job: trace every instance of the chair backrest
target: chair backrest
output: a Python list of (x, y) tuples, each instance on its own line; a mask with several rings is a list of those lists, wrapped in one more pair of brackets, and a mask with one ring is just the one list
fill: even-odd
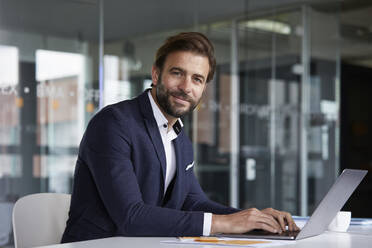
[(71, 199), (71, 195), (67, 194), (51, 193), (41, 193), (37, 194), (28, 195), (19, 199), (15, 204), (13, 210), (13, 230), (15, 247), (18, 248), (38, 246), (56, 244), (60, 243), (66, 224)]

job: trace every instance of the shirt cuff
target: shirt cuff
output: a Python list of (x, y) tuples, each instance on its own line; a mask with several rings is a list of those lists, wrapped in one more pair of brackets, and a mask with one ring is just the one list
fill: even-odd
[(211, 231), (212, 219), (212, 213), (204, 213), (203, 231), (203, 236), (209, 236)]

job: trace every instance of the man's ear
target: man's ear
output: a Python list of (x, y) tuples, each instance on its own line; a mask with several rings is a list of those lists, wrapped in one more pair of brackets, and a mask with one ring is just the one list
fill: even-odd
[(159, 79), (159, 75), (160, 73), (158, 68), (154, 65), (152, 67), (152, 81), (153, 85), (157, 85)]

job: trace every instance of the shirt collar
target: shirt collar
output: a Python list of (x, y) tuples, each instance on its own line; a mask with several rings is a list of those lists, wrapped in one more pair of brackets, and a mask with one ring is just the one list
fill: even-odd
[[(168, 126), (168, 121), (155, 102), (151, 94), (151, 90), (148, 91), (148, 96), (150, 101), (154, 116), (157, 124), (159, 128), (164, 127), (164, 125)], [(178, 119), (174, 125), (173, 124), (173, 129), (177, 135), (180, 133), (183, 126), (183, 123), (179, 117)]]

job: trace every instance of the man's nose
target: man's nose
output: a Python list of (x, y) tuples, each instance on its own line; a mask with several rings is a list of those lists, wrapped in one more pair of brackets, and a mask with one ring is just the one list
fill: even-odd
[(191, 91), (192, 83), (192, 79), (189, 77), (185, 77), (181, 82), (179, 85), (179, 89), (183, 90), (186, 94), (189, 94)]

